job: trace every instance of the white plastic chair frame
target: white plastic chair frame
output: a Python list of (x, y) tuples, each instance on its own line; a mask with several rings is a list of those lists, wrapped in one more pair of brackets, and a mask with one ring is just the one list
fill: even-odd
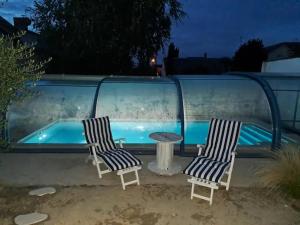
[[(226, 191), (230, 190), (229, 189), (231, 179), (234, 163), (236, 153), (235, 151), (231, 153), (231, 161), (224, 174), (225, 175), (227, 175), (227, 179), (224, 181), (220, 181), (220, 183), (218, 183), (199, 178), (193, 177), (192, 177), (189, 179), (187, 181), (192, 184), (191, 191), (191, 200), (194, 197), (208, 201), (209, 201), (209, 204), (212, 205), (214, 190), (220, 189), (219, 188), (220, 184), (221, 185), (226, 187)], [(209, 197), (197, 194), (194, 192), (195, 186), (196, 185), (197, 185), (209, 188), (211, 189), (210, 195)], [(199, 149), (198, 154), (198, 156), (200, 156), (205, 146), (206, 145), (202, 145), (198, 144), (197, 147)], [(222, 180), (224, 177), (223, 175)]]
[[(117, 171), (117, 175), (119, 175), (121, 180), (123, 190), (126, 190), (126, 186), (131, 184), (135, 184), (140, 185), (140, 182), (138, 172), (141, 168), (141, 166), (135, 166), (133, 167), (132, 167), (120, 170)], [(89, 155), (86, 161), (87, 162), (90, 160), (92, 160), (93, 165), (95, 165), (96, 166), (99, 178), (102, 179), (102, 175), (107, 173), (112, 172), (106, 165), (104, 161), (96, 154), (96, 152), (95, 148), (92, 148), (93, 153)], [(135, 175), (135, 180), (125, 182), (124, 177), (123, 175), (129, 173), (134, 171)], [(123, 148), (123, 143), (125, 142), (125, 138), (121, 138), (113, 140), (118, 143), (119, 147), (122, 148)], [(99, 145), (100, 144), (94, 143), (93, 144), (89, 144), (86, 146), (91, 147), (95, 147)], [(103, 164), (107, 167), (105, 170), (101, 170), (101, 164)]]

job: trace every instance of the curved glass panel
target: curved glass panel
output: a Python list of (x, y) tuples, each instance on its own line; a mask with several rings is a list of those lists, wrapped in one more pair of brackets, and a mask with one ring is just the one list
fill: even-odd
[(178, 99), (177, 90), (174, 82), (168, 79), (146, 78), (133, 79), (131, 78), (113, 78), (115, 79), (104, 80), (100, 87), (97, 105), (96, 116), (109, 116), (111, 120), (112, 131), (114, 138), (126, 138), (126, 143), (133, 144), (145, 144), (156, 143), (148, 137), (151, 132), (174, 132), (180, 135), (180, 124), (178, 116)]
[(300, 133), (300, 77), (296, 75), (293, 76), (288, 74), (263, 74), (262, 77), (267, 80), (276, 96), (281, 116), (282, 127), (286, 129), (295, 131)]
[(240, 137), (239, 144), (245, 146), (265, 145), (269, 146), (272, 139), (271, 128), (269, 121), (270, 119), (270, 111), (267, 99), (261, 87), (255, 81), (245, 78), (234, 76), (216, 76), (211, 75), (207, 76), (177, 76), (182, 86), (185, 114), (185, 144), (205, 144), (209, 126), (208, 121), (213, 117), (227, 119), (239, 120), (244, 123)]
[[(25, 99), (24, 101), (16, 102), (12, 104), (7, 115), (8, 123), (8, 135), (10, 142), (35, 143), (61, 143), (56, 138), (50, 137), (50, 132), (44, 129), (54, 124), (63, 119), (79, 121), (80, 119), (89, 117), (91, 113), (97, 82), (79, 81), (39, 81), (36, 87), (32, 88), (33, 94)], [(56, 128), (54, 133), (58, 136), (64, 138), (66, 143), (73, 143), (68, 140), (67, 136), (71, 135), (75, 132), (68, 132), (70, 129), (62, 128)], [(25, 137), (30, 135), (36, 138)], [(21, 141), (25, 138), (26, 141)]]

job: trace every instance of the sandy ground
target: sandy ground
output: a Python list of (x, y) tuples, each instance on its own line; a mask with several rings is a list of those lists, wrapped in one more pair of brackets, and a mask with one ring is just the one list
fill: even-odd
[[(13, 224), (13, 218), (17, 215), (36, 211), (49, 214), (49, 220), (39, 224), (52, 225), (125, 225), (129, 224), (140, 225), (181, 225), (185, 224), (210, 225), (237, 225), (241, 224), (246, 225), (300, 225), (300, 210), (292, 206), (292, 201), (274, 195), (266, 194), (266, 190), (262, 189), (246, 188), (232, 188), (228, 193), (223, 189), (215, 193), (213, 205), (209, 206), (208, 202), (196, 199), (189, 200), (190, 186), (150, 185), (143, 186), (129, 186), (126, 191), (123, 191), (120, 186), (89, 186), (57, 187), (57, 194), (40, 197), (29, 196), (27, 192), (33, 188), (15, 187), (0, 187), (0, 224), (3, 225)], [(195, 190), (205, 192), (205, 190), (199, 189)]]

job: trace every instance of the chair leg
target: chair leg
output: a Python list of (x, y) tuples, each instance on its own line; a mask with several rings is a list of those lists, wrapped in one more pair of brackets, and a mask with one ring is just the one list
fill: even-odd
[(214, 190), (215, 189), (211, 188), (210, 198), (209, 202), (211, 206), (212, 205), (213, 197)]
[[(216, 183), (209, 183), (206, 181), (198, 180), (195, 178), (190, 178), (192, 179), (188, 179), (188, 183), (189, 181), (192, 185), (191, 190), (191, 199), (196, 198), (202, 199), (208, 201), (210, 205), (212, 205), (213, 199), (214, 190), (216, 189), (217, 191), (218, 187)], [(195, 185), (197, 185), (211, 189), (210, 190), (210, 195), (209, 197), (205, 196), (195, 193)]]
[(233, 172), (230, 171), (226, 172), (227, 178), (225, 178), (225, 181), (227, 182), (221, 181), (220, 183), (221, 185), (226, 187), (226, 191), (228, 191), (230, 186), (230, 184), (232, 173)]
[(120, 174), (121, 181), (123, 190), (127, 189), (126, 188), (124, 181), (124, 179), (123, 174)]
[(231, 179), (231, 174), (233, 173), (229, 173), (228, 176), (226, 184), (226, 191), (230, 190), (229, 189), (229, 187)]
[(140, 182), (138, 172), (139, 171), (135, 170), (135, 174), (137, 182), (137, 185), (140, 185)]
[(102, 170), (101, 169), (100, 163), (101, 164), (104, 162), (98, 161), (99, 162), (93, 161), (95, 162), (95, 166), (96, 166), (99, 178), (102, 179), (102, 174), (105, 174), (111, 172), (111, 170), (110, 169)]
[(230, 183), (233, 170), (234, 163), (235, 159), (235, 154), (233, 151), (232, 155), (230, 167), (227, 173), (228, 175), (226, 185), (226, 191), (230, 190), (229, 189), (229, 187)]
[[(138, 172), (139, 168), (140, 170), (141, 168), (140, 166), (136, 166), (134, 167), (121, 170), (118, 171), (117, 174), (118, 175), (120, 176), (123, 190), (125, 190), (127, 185), (133, 184), (136, 183), (138, 185), (140, 185), (139, 177)], [(128, 173), (132, 173), (130, 172), (134, 172), (135, 174), (136, 179), (131, 181), (125, 182), (124, 179), (123, 175)]]
[(193, 199), (194, 191), (195, 184), (193, 183), (192, 182), (191, 195), (191, 201)]
[(101, 180), (102, 177), (101, 168), (100, 167), (100, 163), (96, 163), (97, 171), (98, 171), (98, 175)]

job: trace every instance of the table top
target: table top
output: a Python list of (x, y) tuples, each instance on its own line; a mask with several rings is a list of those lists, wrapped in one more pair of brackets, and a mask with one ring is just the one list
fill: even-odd
[(183, 139), (182, 136), (175, 134), (177, 133), (163, 132), (154, 132), (149, 135), (150, 138), (155, 140), (159, 142), (174, 142), (181, 141)]

